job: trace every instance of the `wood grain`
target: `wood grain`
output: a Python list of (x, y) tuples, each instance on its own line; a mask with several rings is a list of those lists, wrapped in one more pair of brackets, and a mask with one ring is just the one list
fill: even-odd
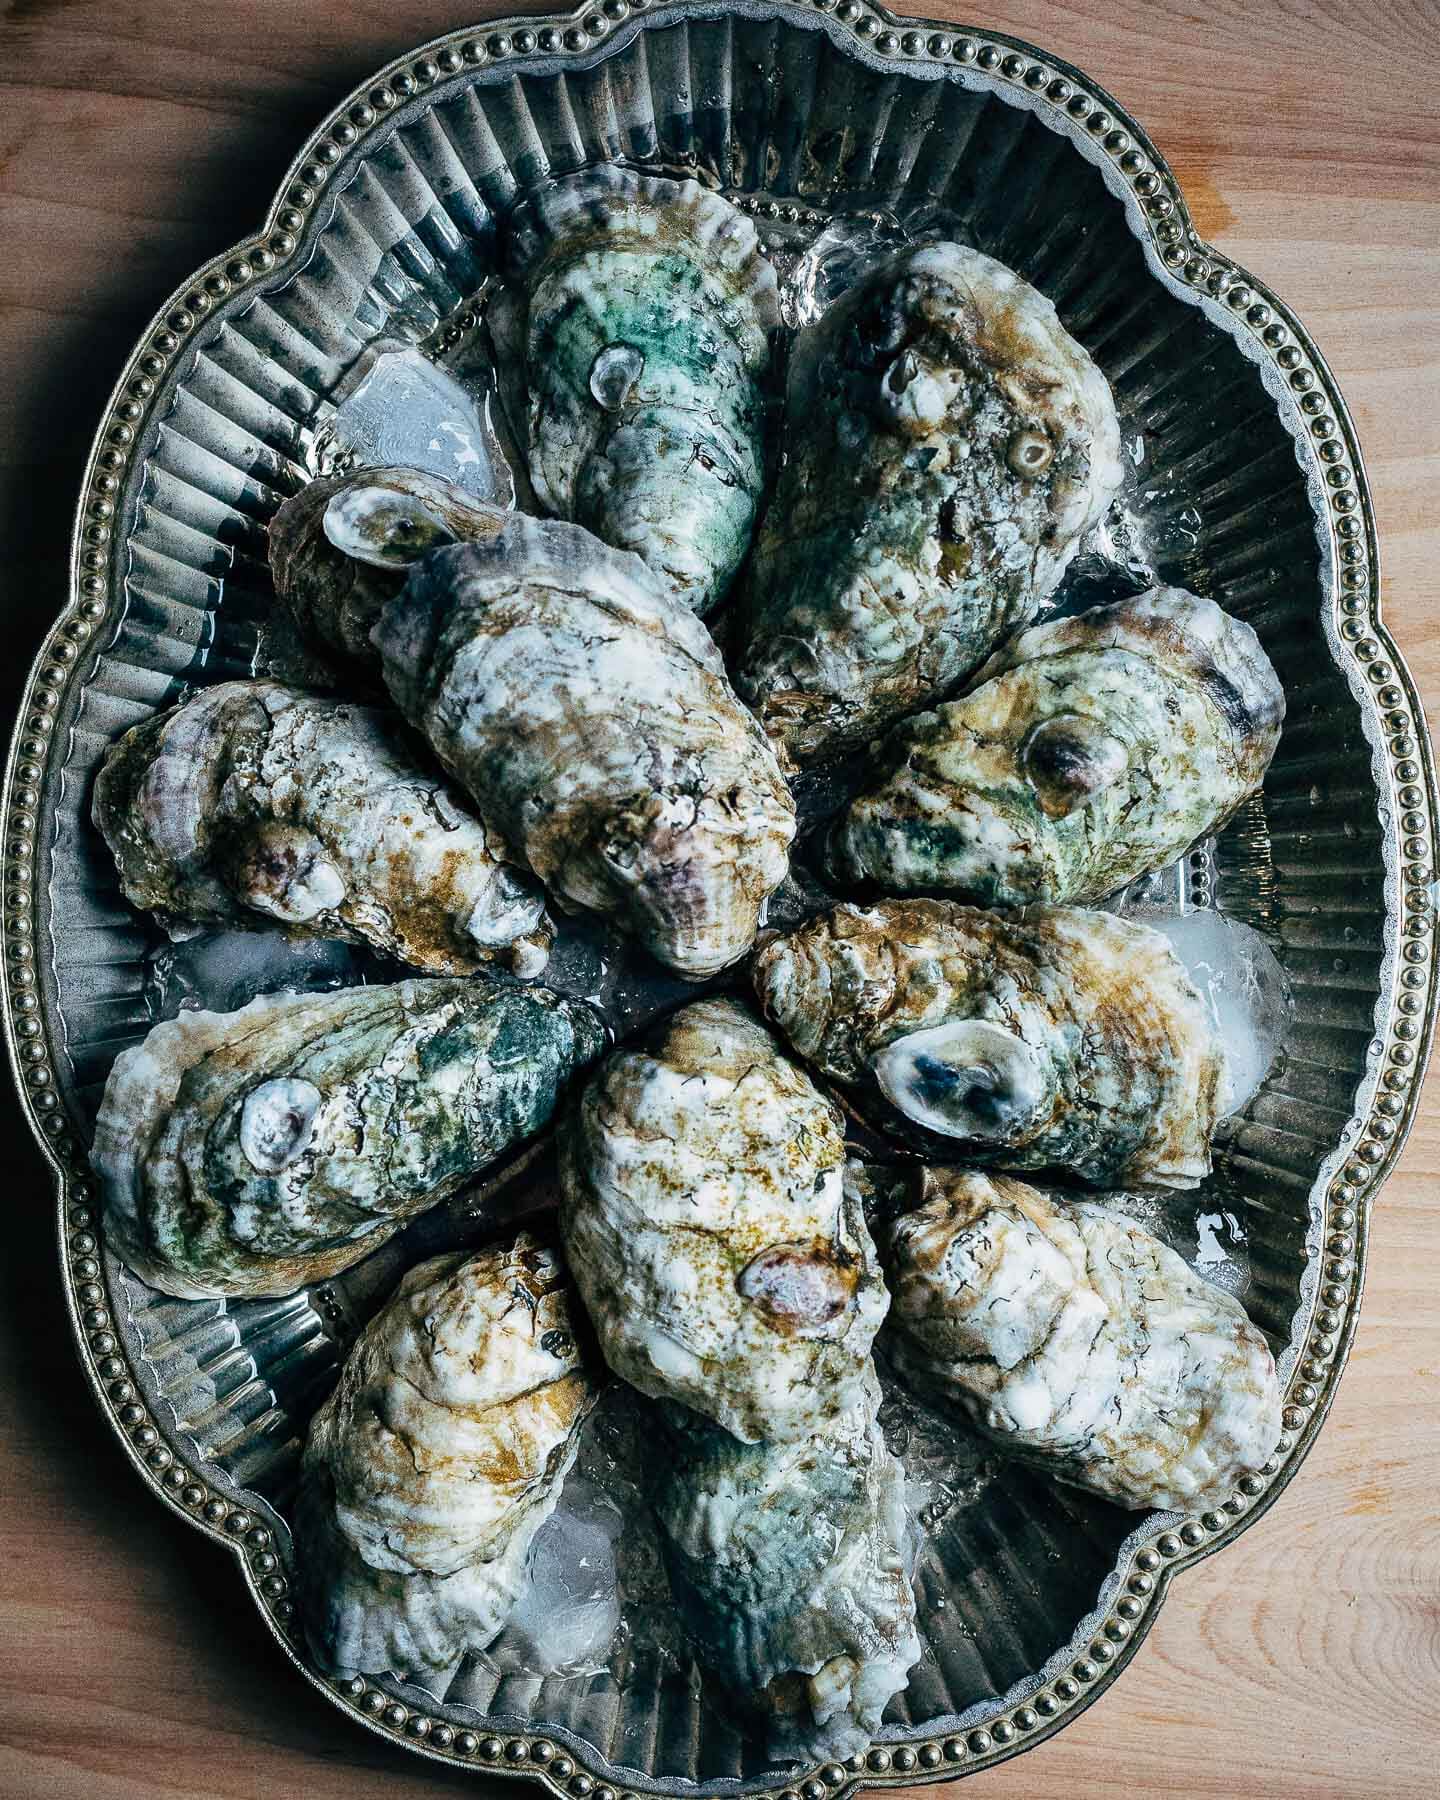
[[(59, 605), (71, 510), (91, 430), (119, 364), (155, 305), (197, 265), (253, 226), (302, 135), (380, 62), (466, 18), (435, 0), (0, 0), (0, 580), (8, 658), (0, 675), (6, 712), (40, 631)], [(1331, 1422), (1297, 1482), (1236, 1547), (1180, 1580), (1134, 1665), (1107, 1698), (1049, 1744), (979, 1780), (987, 1796), (1133, 1796), (1406, 1800), (1440, 1792), (1440, 1207), (1440, 1127), (1432, 1100), (1378, 1206), (1361, 1332)], [(1440, 6), (1431, 0), (993, 0), (985, 22), (1039, 42), (1093, 74), (1143, 120), (1178, 170), (1202, 229), (1286, 296), (1317, 335), (1355, 411), (1374, 483), (1385, 558), (1385, 613), (1426, 694), (1440, 691)], [(0, 1783), (3, 1800), (138, 1800), (142, 1796), (411, 1800), (485, 1786), (399, 1757), (346, 1722), (296, 1680), (255, 1619), (227, 1557), (183, 1529), (139, 1488), (81, 1386), (60, 1307), (47, 1180), (5, 1090), (13, 1134), (5, 1254), (0, 1261)]]

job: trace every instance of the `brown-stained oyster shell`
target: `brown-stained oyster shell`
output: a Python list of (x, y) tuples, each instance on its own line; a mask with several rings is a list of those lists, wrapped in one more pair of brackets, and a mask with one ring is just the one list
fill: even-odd
[(509, 515), (491, 539), (434, 551), (415, 566), (403, 594), (388, 605), (375, 635), (391, 694), (492, 824), (562, 905), (615, 919), (664, 964), (687, 977), (708, 976), (738, 959), (751, 945), (766, 901), (787, 872), (795, 806), (764, 735), (730, 689), (719, 655), (702, 624), (636, 556), (609, 548), (579, 526)]
[(561, 1225), (572, 1270), (611, 1368), (644, 1393), (682, 1401), (746, 1442), (800, 1440), (856, 1403), (886, 1298), (860, 1208), (843, 1193), (843, 1138), (840, 1117), (753, 1016), (731, 999), (694, 1002), (657, 1026), (644, 1045), (614, 1051), (579, 1097), (561, 1132)]
[(894, 1220), (882, 1237), (894, 1299), (886, 1344), (895, 1363), (920, 1396), (957, 1406), (968, 1422), (1049, 1474), (1132, 1508), (1189, 1509), (1228, 1497), (1239, 1477), (1264, 1465), (1281, 1433), (1281, 1396), (1271, 1350), (1238, 1301), (1192, 1272), (1181, 1257), (1131, 1220), (1097, 1203), (1058, 1204), (1021, 1180), (938, 1167), (920, 1172), (911, 1184), (918, 1206)]
[(503, 847), (462, 796), (422, 764), (403, 722), (390, 713), (259, 680), (221, 683), (130, 730), (110, 752), (97, 780), (92, 817), (117, 862), (125, 898), (170, 925), (279, 923), (292, 933), (362, 941), (430, 973), (465, 975), (500, 957), (530, 975), (545, 963), (551, 932), (542, 894), (526, 873), (502, 861)]
[(1120, 482), (1119, 428), (1108, 384), (1082, 347), (1062, 328), (1052, 303), (1004, 266), (968, 246), (938, 240), (907, 248), (874, 268), (797, 339), (788, 376), (785, 461), (746, 572), (731, 658), (738, 692), (757, 712), (785, 758), (795, 765), (857, 748), (896, 719), (934, 700), (975, 668), (1004, 636), (1029, 619), (1058, 583), (1084, 532), (1101, 518)]
[(848, 1090), (865, 1117), (927, 1151), (1013, 1168), (1064, 1168), (1091, 1184), (1193, 1187), (1208, 1171), (1225, 1057), (1211, 1015), (1163, 936), (1147, 927), (1104, 913), (1044, 906), (1005, 916), (933, 900), (892, 900), (865, 907), (844, 904), (765, 945), (754, 960), (755, 984), (765, 1011), (801, 1055)]
[(562, 1263), (554, 1253), (523, 1233), (510, 1246), (438, 1257), (409, 1271), (384, 1309), (369, 1323), (346, 1359), (338, 1386), (310, 1423), (294, 1517), (303, 1615), (309, 1643), (324, 1671), (334, 1676), (395, 1671), (431, 1681), (446, 1679), (468, 1650), (481, 1650), (499, 1632), (524, 1588), (529, 1545), (554, 1508), (576, 1451), (577, 1433), (599, 1390), (580, 1360)]

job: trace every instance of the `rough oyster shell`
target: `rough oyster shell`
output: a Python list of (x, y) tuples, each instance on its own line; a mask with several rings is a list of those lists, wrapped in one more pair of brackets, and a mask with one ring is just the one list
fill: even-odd
[(542, 990), (472, 981), (419, 980), (319, 994), (262, 996), (235, 1013), (189, 1012), (154, 1027), (143, 1042), (120, 1054), (111, 1071), (97, 1122), (91, 1159), (104, 1187), (105, 1231), (118, 1253), (151, 1285), (177, 1297), (280, 1296), (344, 1270), (387, 1240), (413, 1216), (463, 1186), (509, 1146), (547, 1123), (566, 1077), (600, 1050), (603, 1030), (588, 1010)]
[(881, 1397), (873, 1367), (867, 1366), (854, 1403), (805, 1441), (748, 1445), (677, 1407), (665, 1407), (673, 1438), (653, 1496), (672, 1593), (699, 1654), (766, 1734), (768, 1751), (778, 1761), (848, 1756), (869, 1747), (889, 1699), (907, 1685), (908, 1672), (921, 1655), (908, 1567), (914, 1554), (905, 1508), (903, 1468), (889, 1452), (876, 1419)]
[(437, 544), (491, 535), (504, 514), (441, 477), (415, 468), (369, 469), (312, 481), (278, 509), (269, 526), (269, 558), (275, 587), (305, 642), (371, 673), (379, 666), (371, 635), (384, 605), (402, 589), (409, 563)]
[(898, 892), (948, 892), (980, 904), (1091, 901), (1161, 867), (1225, 820), (1261, 783), (1278, 741), (1284, 710), (1283, 689), (1253, 630), (1211, 602), (1177, 588), (1159, 588), (1120, 603), (1031, 628), (1002, 648), (963, 698), (903, 723), (884, 746), (888, 772), (851, 804), (832, 837), (831, 863), (838, 877)]
[(406, 716), (424, 732), (442, 763), (469, 789), (487, 823), (494, 825), (561, 903), (618, 920), (662, 962), (687, 977), (707, 976), (741, 957), (753, 941), (762, 907), (787, 870), (795, 806), (763, 733), (734, 696), (708, 633), (636, 556), (611, 549), (577, 526), (512, 515), (492, 540), (434, 551), (415, 567), (404, 593), (387, 607), (375, 635), (390, 690)]
[(799, 1067), (780, 1055), (770, 1035), (734, 1000), (695, 1002), (661, 1023), (643, 1047), (616, 1050), (598, 1071), (561, 1127), (561, 1224), (571, 1268), (611, 1368), (643, 1393), (680, 1401), (746, 1441), (801, 1439), (855, 1404), (887, 1300), (859, 1205), (844, 1195), (842, 1122)]
[(864, 1115), (934, 1155), (955, 1155), (1012, 1168), (1065, 1168), (1094, 1185), (1194, 1186), (1207, 1173), (1225, 1057), (1212, 1018), (1165, 939), (1147, 927), (1104, 913), (1041, 906), (1004, 916), (933, 900), (893, 900), (866, 907), (842, 905), (762, 948), (753, 975), (765, 1011), (802, 1055), (850, 1090)]
[(735, 637), (735, 686), (795, 764), (857, 747), (896, 719), (933, 700), (974, 669), (1006, 634), (1027, 621), (1058, 582), (1085, 531), (1102, 516), (1121, 479), (1118, 423), (1108, 384), (1082, 347), (1065, 332), (1051, 303), (1003, 265), (960, 243), (932, 242), (897, 253), (851, 289), (797, 339), (787, 382), (787, 458), (748, 566)]
[(780, 324), (777, 284), (750, 220), (722, 197), (699, 187), (603, 164), (546, 184), (512, 214), (508, 264), (525, 297), (530, 475), (537, 495), (548, 511), (591, 528), (605, 542), (640, 555), (696, 612), (705, 613), (720, 600), (748, 547), (765, 477), (769, 336)]
[(535, 974), (546, 958), (550, 933), (542, 896), (530, 878), (500, 861), (500, 848), (459, 794), (419, 764), (400, 719), (375, 709), (307, 695), (271, 680), (222, 683), (135, 727), (110, 751), (96, 784), (92, 816), (116, 860), (126, 899), (174, 926), (186, 922), (256, 925), (260, 914), (304, 935), (363, 941), (431, 973), (466, 975), (506, 951), (522, 973)]
[(886, 1347), (918, 1394), (950, 1402), (976, 1427), (1054, 1476), (1131, 1508), (1187, 1509), (1228, 1496), (1239, 1476), (1266, 1463), (1281, 1435), (1281, 1396), (1271, 1349), (1237, 1300), (1197, 1276), (1174, 1251), (1126, 1218), (1094, 1203), (1058, 1204), (1019, 1180), (952, 1169), (930, 1169), (914, 1182), (919, 1208), (896, 1219), (885, 1234), (886, 1264), (894, 1296)]
[(556, 1254), (523, 1234), (509, 1247), (442, 1256), (411, 1269), (386, 1307), (369, 1323), (346, 1359), (337, 1388), (311, 1421), (294, 1518), (304, 1624), (317, 1661), (332, 1676), (392, 1671), (444, 1681), (469, 1649), (480, 1650), (499, 1632), (524, 1587), (530, 1542), (553, 1510), (575, 1455), (578, 1430), (599, 1389), (580, 1362), (563, 1272)]

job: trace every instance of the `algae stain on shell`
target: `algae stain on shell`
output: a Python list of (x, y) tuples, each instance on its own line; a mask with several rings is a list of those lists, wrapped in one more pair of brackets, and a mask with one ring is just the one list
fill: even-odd
[(891, 891), (943, 893), (984, 905), (1095, 901), (1162, 867), (1221, 824), (1259, 787), (1277, 745), (1285, 709), (1282, 686), (1253, 629), (1207, 600), (1175, 588), (1163, 588), (1022, 632), (984, 665), (963, 697), (906, 721), (885, 741), (881, 776), (852, 802), (832, 833), (828, 860), (838, 879)]
[(510, 223), (509, 267), (526, 311), (525, 351), (530, 474), (538, 499), (555, 515), (585, 525), (611, 545), (638, 553), (699, 614), (718, 605), (746, 552), (766, 477), (771, 340), (780, 323), (778, 288), (751, 221), (722, 197), (699, 186), (603, 165), (554, 181), (521, 204)]
[(105, 1231), (116, 1252), (149, 1284), (181, 1298), (282, 1296), (347, 1269), (396, 1234), (411, 1218), (463, 1187), (508, 1148), (547, 1124), (567, 1077), (600, 1050), (603, 1030), (589, 1010), (542, 990), (483, 981), (420, 980), (320, 994), (263, 996), (235, 1013), (188, 1012), (154, 1027), (142, 1043), (121, 1054), (111, 1071), (98, 1117), (91, 1159), (103, 1185)]

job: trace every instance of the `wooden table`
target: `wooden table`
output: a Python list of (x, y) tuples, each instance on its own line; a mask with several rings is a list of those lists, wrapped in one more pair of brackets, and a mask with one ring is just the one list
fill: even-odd
[[(65, 543), (85, 450), (114, 373), (153, 308), (190, 270), (255, 224), (296, 145), (332, 104), (388, 57), (466, 20), (467, 8), (420, 0), (0, 0), (0, 579), (4, 593), (4, 714), (39, 634), (61, 602)], [(1433, 1104), (1379, 1203), (1361, 1332), (1332, 1419), (1301, 1477), (1234, 1549), (1181, 1579), (1136, 1662), (1111, 1695), (1051, 1743), (979, 1780), (987, 1796), (1360, 1796), (1383, 1800), (1440, 1793), (1440, 1445), (1440, 1207), (1440, 1126)], [(985, 22), (1040, 42), (1090, 72), (1143, 120), (1178, 171), (1200, 229), (1277, 288), (1314, 329), (1355, 410), (1375, 489), (1384, 550), (1386, 613), (1423, 688), (1440, 696), (1440, 9), (1426, 0), (991, 0)], [(400, 1758), (331, 1711), (292, 1676), (243, 1597), (229, 1559), (165, 1515), (135, 1481), (81, 1384), (60, 1306), (47, 1176), (17, 1120), (0, 1288), (0, 1797), (132, 1800), (148, 1795), (404, 1800), (478, 1785)]]

